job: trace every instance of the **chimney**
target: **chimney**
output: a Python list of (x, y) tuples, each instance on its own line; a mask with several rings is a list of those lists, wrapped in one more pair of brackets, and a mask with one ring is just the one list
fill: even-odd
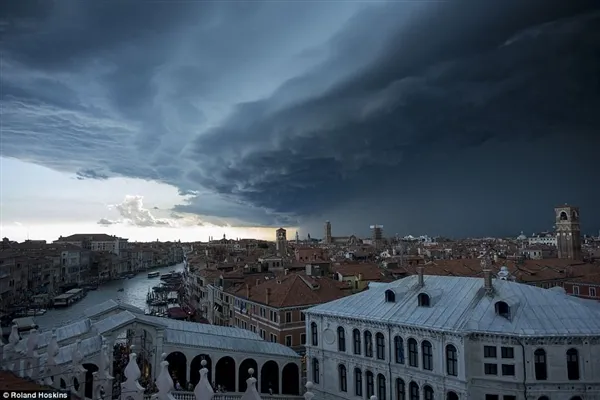
[(418, 285), (419, 287), (423, 287), (424, 285), (424, 268), (423, 266), (419, 266), (417, 267), (418, 281)]
[(271, 293), (271, 289), (270, 288), (266, 288), (266, 304), (269, 304), (270, 302)]
[(250, 299), (251, 293), (251, 289), (249, 284), (246, 284), (246, 295), (247, 299)]
[(483, 273), (484, 283), (484, 287), (487, 293), (489, 294), (493, 292), (492, 276), (491, 265), (491, 259), (488, 254), (485, 254), (482, 258), (481, 262)]
[(484, 284), (485, 291), (489, 293), (493, 290), (492, 277), (492, 271), (488, 268), (487, 268), (483, 270)]

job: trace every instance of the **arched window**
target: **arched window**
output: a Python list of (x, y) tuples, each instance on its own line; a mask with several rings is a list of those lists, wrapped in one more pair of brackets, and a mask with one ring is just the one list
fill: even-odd
[(510, 319), (511, 315), (510, 314), (510, 308), (508, 304), (503, 301), (499, 301), (495, 303), (495, 308), (496, 314), (503, 317), (507, 319)]
[(319, 384), (320, 378), (319, 362), (317, 358), (313, 358), (312, 361), (312, 379), (314, 384)]
[(458, 376), (458, 360), (456, 347), (450, 344), (446, 346), (446, 371), (448, 375), (453, 376)]
[(414, 367), (418, 367), (418, 346), (416, 340), (412, 338), (409, 338), (407, 344), (408, 344), (409, 360), (409, 366)]
[(347, 392), (347, 371), (345, 366), (341, 364), (338, 366), (338, 370), (339, 390), (342, 392)]
[(547, 380), (547, 373), (546, 352), (542, 349), (537, 349), (534, 353), (534, 360), (535, 380)]
[(567, 360), (567, 372), (569, 380), (579, 380), (580, 378), (579, 369), (579, 365), (578, 352), (575, 348), (571, 348), (566, 352)]
[(361, 397), (362, 397), (363, 391), (363, 383), (362, 372), (359, 368), (355, 368), (354, 371), (354, 375), (355, 395)]
[(374, 395), (374, 376), (372, 372), (370, 371), (366, 371), (366, 392), (367, 398), (369, 398)]
[(566, 221), (568, 220), (568, 216), (566, 212), (564, 211), (563, 210), (560, 214), (560, 220), (562, 221)]
[(433, 370), (433, 358), (432, 347), (431, 343), (427, 341), (423, 341), (422, 344), (422, 355), (423, 369), (428, 370)]
[(311, 325), (311, 330), (312, 346), (318, 346), (318, 335), (317, 324), (314, 322), (312, 322)]
[(409, 385), (409, 400), (420, 400), (419, 388), (418, 384), (413, 381), (411, 381)]
[(382, 374), (378, 374), (377, 377), (377, 400), (386, 400), (386, 380), (384, 375)]
[(429, 307), (430, 305), (430, 296), (424, 293), (420, 293), (418, 296), (418, 302), (419, 306), (425, 307)]
[(404, 345), (402, 337), (398, 336), (395, 336), (394, 340), (394, 344), (395, 362), (399, 364), (404, 364)]
[(396, 400), (406, 400), (406, 392), (405, 383), (401, 378), (397, 378), (396, 381)]
[(434, 392), (432, 387), (427, 385), (423, 387), (424, 396), (424, 400), (434, 400)]
[(354, 328), (353, 333), (353, 346), (354, 354), (356, 355), (360, 355), (361, 353), (361, 334), (359, 330)]
[(459, 400), (459, 399), (458, 395), (454, 392), (453, 391), (449, 391), (446, 396), (446, 400)]
[(376, 351), (377, 359), (382, 360), (386, 359), (385, 358), (385, 340), (384, 336), (381, 332), (377, 332), (379, 333), (376, 333)]
[(365, 356), (368, 357), (373, 357), (373, 342), (372, 333), (368, 330), (364, 332), (365, 352)]
[(346, 346), (345, 329), (341, 326), (337, 328), (338, 340), (338, 351), (343, 352), (347, 351), (346, 350)]
[(391, 290), (389, 289), (385, 291), (385, 301), (388, 302), (395, 302), (395, 293)]

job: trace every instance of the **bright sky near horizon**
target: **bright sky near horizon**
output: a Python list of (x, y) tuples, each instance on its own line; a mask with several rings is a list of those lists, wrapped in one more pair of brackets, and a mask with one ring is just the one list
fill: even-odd
[[(186, 197), (179, 194), (177, 188), (156, 182), (127, 178), (113, 178), (106, 180), (77, 179), (75, 175), (56, 171), (16, 159), (0, 158), (0, 236), (15, 240), (22, 241), (28, 238), (52, 241), (63, 235), (78, 233), (106, 233), (128, 238), (132, 241), (174, 240), (189, 241), (207, 240), (209, 236), (220, 238), (225, 234), (228, 238), (252, 238), (274, 240), (275, 228), (230, 226), (217, 220), (207, 221), (198, 216), (171, 212), (175, 205), (185, 203)], [(292, 227), (288, 233), (289, 238), (296, 234)]]

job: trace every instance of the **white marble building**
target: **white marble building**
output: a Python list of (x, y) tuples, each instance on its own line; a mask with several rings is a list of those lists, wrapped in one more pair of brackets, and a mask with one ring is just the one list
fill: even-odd
[(422, 267), (420, 273), (388, 284), (372, 283), (367, 291), (306, 310), (308, 379), (313, 381), (315, 395), (324, 399), (366, 399), (375, 394), (379, 400), (454, 400), (458, 399), (489, 400), (581, 400), (600, 399), (600, 304), (566, 295), (561, 288), (544, 289), (495, 278), (488, 269), (484, 269), (484, 278), (424, 276)]
[[(54, 337), (60, 349), (59, 353), (53, 358), (56, 362), (57, 376), (70, 373), (73, 363), (72, 355), (75, 348), (83, 357), (79, 364), (91, 374), (98, 371), (103, 343), (110, 349), (108, 365), (112, 374), (113, 345), (127, 332), (138, 356), (149, 361), (143, 365), (151, 380), (157, 377), (162, 353), (166, 354), (170, 372), (182, 383), (197, 384), (200, 378), (201, 361), (205, 359), (211, 382), (226, 389), (230, 394), (246, 391), (247, 370), (253, 368), (259, 392), (287, 395), (289, 399), (301, 394), (300, 356), (286, 346), (265, 341), (255, 334), (247, 330), (181, 321), (145, 315), (140, 309), (110, 300), (85, 310), (87, 318), (60, 327), (50, 332), (35, 333), (36, 337), (35, 350), (43, 364), (48, 357), (46, 353)], [(26, 347), (29, 339), (25, 337), (20, 339), (13, 336), (12, 341), (0, 356), (4, 363), (15, 359), (26, 353)], [(91, 397), (93, 384), (89, 382), (86, 397)], [(65, 381), (62, 386), (69, 387), (69, 383)]]

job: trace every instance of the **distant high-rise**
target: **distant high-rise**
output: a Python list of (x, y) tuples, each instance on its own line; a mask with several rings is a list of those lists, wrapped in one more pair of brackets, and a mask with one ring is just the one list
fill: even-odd
[(381, 245), (383, 238), (383, 225), (371, 225), (370, 228), (372, 231), (372, 237), (373, 245), (377, 248)]
[(324, 242), (328, 244), (331, 244), (332, 242), (332, 229), (330, 220), (325, 222)]
[(581, 258), (581, 239), (579, 213), (579, 207), (571, 206), (566, 204), (555, 208), (556, 220), (556, 234), (558, 253), (558, 258), (563, 259), (571, 259), (576, 260)]

